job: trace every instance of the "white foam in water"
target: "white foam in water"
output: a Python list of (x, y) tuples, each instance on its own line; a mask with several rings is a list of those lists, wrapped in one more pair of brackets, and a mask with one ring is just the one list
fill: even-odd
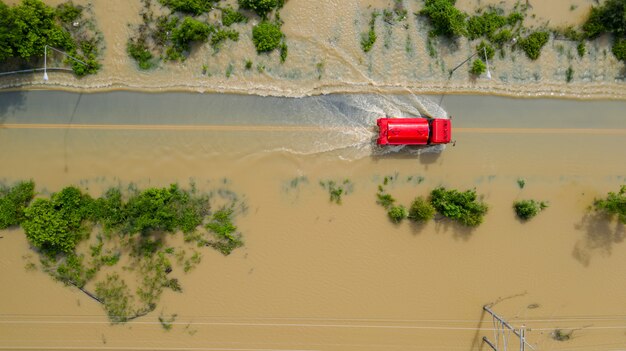
[(442, 152), (446, 145), (438, 145), (425, 147), (405, 146), (390, 146), (380, 147), (376, 145), (377, 132), (376, 119), (383, 117), (407, 118), (416, 117), (427, 117), (448, 118), (446, 111), (430, 98), (411, 94), (399, 96), (373, 95), (331, 95), (315, 97), (312, 104), (304, 103), (307, 115), (306, 124), (317, 126), (325, 130), (322, 138), (313, 141), (312, 145), (307, 143), (300, 143), (293, 152), (300, 154), (316, 154), (327, 153), (348, 160), (354, 160), (370, 156), (382, 156), (397, 153), (417, 155), (424, 153)]

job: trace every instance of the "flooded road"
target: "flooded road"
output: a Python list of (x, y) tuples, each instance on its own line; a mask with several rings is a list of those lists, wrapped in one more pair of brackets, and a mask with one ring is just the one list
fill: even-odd
[[(593, 200), (626, 183), (626, 126), (624, 102), (604, 101), (521, 100), (481, 96), (430, 96), (330, 95), (296, 99), (229, 95), (112, 93), (94, 94), (36, 91), (0, 93), (0, 176), (8, 182), (33, 178), (40, 192), (53, 191), (74, 183), (97, 195), (108, 186), (135, 181), (140, 188), (194, 180), (202, 190), (225, 180), (234, 191), (244, 194), (249, 211), (235, 222), (244, 235), (245, 246), (227, 257), (206, 249), (200, 266), (180, 278), (184, 293), (165, 292), (155, 312), (128, 324), (111, 326), (102, 308), (80, 292), (56, 282), (42, 272), (25, 270), (29, 245), (20, 229), (0, 232), (0, 349), (226, 350), (486, 350), (481, 336), (494, 337), (492, 319), (482, 313), (482, 305), (495, 302), (493, 309), (517, 327), (525, 323), (529, 341), (540, 350), (575, 350), (619, 349), (626, 344), (626, 251), (624, 227), (605, 223), (585, 214)], [(376, 201), (375, 192), (385, 176), (398, 174), (387, 189), (402, 205), (440, 185), (462, 189), (476, 188), (490, 208), (483, 225), (472, 231), (438, 220), (419, 228), (410, 223), (392, 224)], [(392, 150), (382, 152), (373, 145), (375, 118), (382, 116), (411, 116), (425, 113), (453, 116), (455, 146), (449, 146), (441, 153)], [(549, 202), (550, 207), (528, 223), (520, 223), (513, 214), (512, 201), (530, 198)], [(354, 191), (344, 197), (342, 206), (330, 202), (319, 181), (348, 179), (354, 183)], [(171, 331), (163, 331), (157, 318), (160, 313), (179, 315)], [(555, 329), (574, 330), (571, 340), (561, 342), (550, 338)], [(527, 182), (523, 190), (515, 183), (521, 178)]]

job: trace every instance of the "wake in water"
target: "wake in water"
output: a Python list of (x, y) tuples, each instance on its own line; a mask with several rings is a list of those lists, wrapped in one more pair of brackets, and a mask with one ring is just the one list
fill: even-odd
[(410, 146), (392, 146), (380, 147), (376, 145), (376, 139), (378, 135), (376, 120), (383, 117), (404, 118), (427, 117), (448, 118), (448, 113), (434, 101), (427, 97), (412, 95), (393, 96), (392, 95), (329, 95), (298, 99), (294, 107), (296, 114), (303, 117), (303, 124), (319, 127), (323, 134), (318, 136), (309, 144), (300, 139), (298, 145), (281, 149), (300, 154), (313, 154), (328, 153), (344, 159), (353, 160), (371, 156), (382, 156), (392, 154), (402, 154), (417, 155), (424, 153), (441, 152), (446, 145), (438, 145), (422, 147)]

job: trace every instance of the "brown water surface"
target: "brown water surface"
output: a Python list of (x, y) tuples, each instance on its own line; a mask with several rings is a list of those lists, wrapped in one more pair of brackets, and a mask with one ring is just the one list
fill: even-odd
[[(442, 102), (454, 119), (456, 145), (438, 153), (418, 153), (401, 150), (379, 152), (372, 144), (374, 119), (384, 114), (409, 116), (423, 109), (445, 114), (431, 102), (441, 97), (355, 95), (295, 99), (208, 95), (114, 93), (84, 95), (42, 91), (6, 93), (0, 96), (0, 175), (8, 181), (33, 178), (39, 190), (54, 191), (73, 183), (87, 188), (95, 195), (112, 184), (135, 182), (141, 187), (195, 180), (201, 190), (209, 189), (226, 178), (230, 188), (244, 195), (249, 209), (236, 223), (244, 235), (245, 246), (227, 257), (205, 249), (200, 267), (180, 278), (184, 293), (165, 292), (156, 312), (127, 324), (111, 326), (100, 306), (78, 291), (55, 282), (43, 273), (24, 269), (31, 253), (21, 229), (0, 232), (0, 349), (231, 350), (483, 350), (482, 336), (493, 338), (493, 323), (480, 309), (487, 303), (516, 326), (527, 325), (529, 342), (540, 350), (617, 350), (625, 344), (626, 249), (624, 228), (585, 215), (592, 200), (626, 183), (624, 103), (600, 101), (520, 100), (473, 96), (446, 96)], [(483, 225), (472, 231), (439, 219), (420, 228), (407, 222), (394, 226), (375, 202), (376, 189), (386, 175), (399, 175), (387, 188), (403, 205), (439, 185), (476, 190), (491, 207)], [(521, 223), (513, 216), (512, 201), (529, 198), (548, 201), (551, 206), (529, 223)], [(330, 203), (327, 192), (318, 185), (319, 180), (348, 178), (354, 183), (354, 192), (344, 197), (342, 206)], [(164, 332), (157, 319), (159, 313), (178, 314), (173, 330)], [(560, 343), (549, 337), (556, 328), (575, 329), (572, 340)], [(288, 186), (294, 177), (307, 177), (295, 187)], [(526, 179), (524, 190), (517, 187), (518, 178)]]

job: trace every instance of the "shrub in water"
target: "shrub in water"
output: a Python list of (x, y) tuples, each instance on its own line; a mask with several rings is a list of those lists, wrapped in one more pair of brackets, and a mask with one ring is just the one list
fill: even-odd
[(428, 201), (421, 197), (415, 198), (410, 207), (408, 214), (409, 219), (415, 222), (426, 222), (433, 218), (436, 211), (434, 207)]
[(441, 35), (449, 37), (454, 37), (464, 35), (467, 33), (465, 20), (466, 15), (454, 6), (456, 0), (425, 0), (425, 4), (423, 9), (418, 14), (428, 17), (433, 28), (433, 33), (437, 35)]
[(541, 202), (533, 200), (522, 200), (520, 201), (516, 201), (513, 206), (516, 213), (519, 218), (523, 220), (528, 220), (536, 216), (540, 212), (549, 206), (546, 203), (542, 201)]
[(266, 21), (264, 21), (259, 24), (253, 28), (253, 42), (255, 46), (258, 53), (267, 52), (271, 51), (277, 48), (280, 44), (283, 35), (278, 24)]
[(520, 45), (526, 54), (529, 59), (534, 60), (539, 58), (542, 49), (544, 45), (548, 42), (549, 38), (549, 33), (540, 31), (541, 32), (535, 32), (520, 41)]
[(623, 185), (618, 193), (610, 192), (605, 199), (599, 199), (594, 202), (594, 207), (596, 211), (600, 211), (605, 213), (610, 216), (614, 216), (617, 215), (618, 219), (621, 223), (626, 224), (626, 185)]
[(405, 207), (401, 205), (397, 206), (392, 206), (388, 211), (388, 215), (392, 222), (397, 223), (399, 223), (408, 216), (407, 211)]
[(469, 190), (462, 192), (454, 189), (448, 190), (443, 187), (435, 188), (431, 193), (431, 203), (436, 210), (441, 214), (446, 217), (459, 222), (466, 226), (477, 226), (482, 223), (484, 215), (488, 212), (488, 206), (484, 203), (477, 200), (477, 196), (475, 190)]

